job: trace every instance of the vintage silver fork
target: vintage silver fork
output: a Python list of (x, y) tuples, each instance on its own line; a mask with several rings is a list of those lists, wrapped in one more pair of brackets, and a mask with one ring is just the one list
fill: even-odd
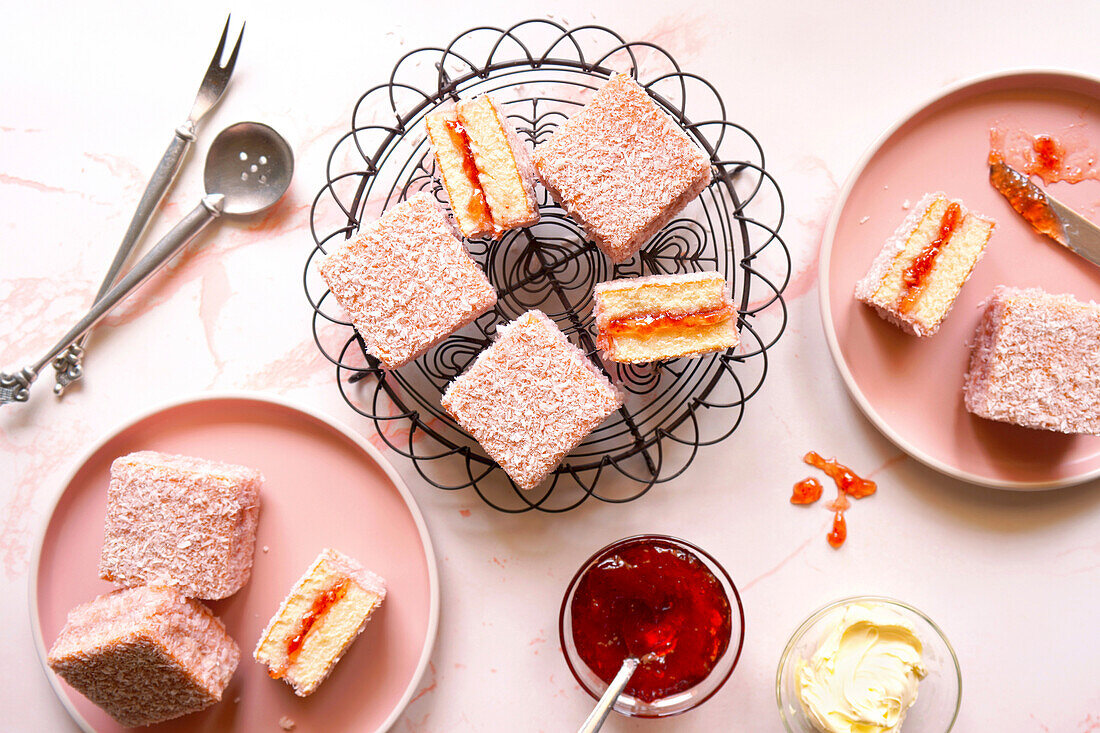
[[(237, 59), (244, 31), (243, 24), (234, 48), (226, 64), (222, 66), (221, 61), (231, 20), (227, 16), (227, 21), (215, 52), (202, 82), (188, 119), (176, 128), (172, 139), (144, 192), (122, 241), (93, 302), (102, 298), (116, 282), (126, 261), (181, 167), (183, 159), (195, 139), (197, 123), (217, 104), (226, 89)], [(87, 332), (52, 361), (57, 376), (53, 391), (59, 398), (70, 384), (82, 378), (84, 347), (89, 334)], [(0, 379), (0, 404), (26, 394), (27, 383), (19, 393), (4, 394), (6, 389), (15, 390), (28, 375), (21, 372), (22, 380), (10, 375), (7, 380)], [(17, 378), (17, 384), (3, 384)]]

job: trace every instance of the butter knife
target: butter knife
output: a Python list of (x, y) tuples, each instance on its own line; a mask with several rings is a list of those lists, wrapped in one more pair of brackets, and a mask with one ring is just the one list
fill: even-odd
[(991, 184), (1007, 199), (1010, 204), (1036, 231), (1047, 236), (1095, 265), (1100, 266), (1100, 227), (1045, 192), (1026, 175), (1008, 165), (997, 156), (992, 156), (989, 163)]

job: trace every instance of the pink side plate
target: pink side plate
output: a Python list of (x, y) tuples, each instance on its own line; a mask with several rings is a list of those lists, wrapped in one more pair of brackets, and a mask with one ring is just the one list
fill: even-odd
[[(171, 404), (140, 416), (98, 442), (79, 460), (61, 490), (41, 536), (30, 578), (30, 607), (35, 645), (47, 675), (62, 704), (84, 731), (127, 731), (50, 671), (43, 660), (71, 608), (114, 587), (98, 578), (97, 567), (103, 534), (109, 466), (114, 457), (142, 449), (188, 454), (255, 467), (265, 475), (255, 559), (250, 582), (231, 598), (209, 604), (241, 648), (241, 661), (220, 703), (207, 710), (148, 728), (157, 731), (238, 730), (277, 730), (284, 715), (304, 730), (384, 731), (392, 725), (414, 694), (434, 645), (438, 623), (439, 595), (436, 563), (427, 529), (416, 503), (400, 477), (375, 448), (358, 435), (326, 417), (276, 398), (242, 395), (203, 396)], [(286, 684), (271, 679), (251, 655), (259, 635), (289, 589), (324, 547), (333, 547), (353, 557), (386, 579), (389, 591), (384, 605), (319, 689), (308, 698), (297, 698)]]
[[(873, 144), (847, 181), (825, 231), (820, 262), (820, 292), (823, 323), (830, 351), (854, 400), (880, 431), (913, 457), (946, 475), (992, 487), (1025, 490), (1058, 488), (1100, 477), (1100, 438), (1031, 430), (978, 418), (964, 410), (962, 389), (969, 358), (969, 343), (981, 316), (981, 305), (997, 284), (1042, 288), (1053, 293), (1070, 293), (1082, 300), (1100, 300), (1100, 269), (1035, 232), (988, 183), (989, 129), (997, 123), (1025, 128), (1036, 134), (1074, 128), (1100, 151), (1100, 79), (1061, 70), (1000, 72), (955, 85), (902, 120)], [(971, 210), (995, 218), (998, 224), (985, 253), (936, 336), (920, 339), (905, 334), (853, 299), (854, 283), (865, 274), (876, 253), (908, 213), (903, 202), (915, 205), (925, 192), (941, 190), (963, 201)], [(1100, 221), (1100, 181), (1087, 180), (1077, 184), (1057, 183), (1047, 187), (1050, 192), (1094, 221)]]

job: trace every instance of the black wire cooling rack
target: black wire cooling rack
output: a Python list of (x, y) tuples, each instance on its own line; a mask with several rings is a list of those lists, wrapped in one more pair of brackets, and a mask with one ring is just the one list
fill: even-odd
[[(460, 34), (444, 48), (421, 48), (403, 55), (386, 82), (365, 92), (355, 105), (351, 130), (343, 135), (328, 158), (327, 180), (310, 209), (314, 245), (305, 265), (304, 286), (314, 312), (313, 331), (319, 349), (336, 367), (337, 384), (346, 403), (371, 421), (385, 444), (411, 461), (425, 481), (443, 490), (471, 488), (489, 505), (503, 512), (565, 512), (592, 498), (615, 503), (628, 502), (683, 473), (701, 447), (724, 441), (738, 428), (747, 401), (759, 391), (767, 374), (768, 352), (784, 331), (788, 317), (782, 294), (792, 272), (789, 252), (778, 233), (784, 214), (781, 190), (765, 168), (763, 150), (751, 132), (727, 118), (726, 105), (710, 82), (682, 70), (670, 54), (650, 42), (627, 42), (611, 29), (590, 25), (570, 29), (549, 20), (528, 20), (506, 29), (479, 27)], [(384, 370), (364, 349), (364, 343), (317, 274), (315, 259), (392, 205), (424, 189), (446, 205), (426, 139), (423, 117), (441, 102), (491, 91), (523, 137), (536, 146), (573, 112), (581, 107), (614, 70), (631, 74), (712, 158), (714, 182), (630, 261), (614, 267), (564, 212), (540, 189), (541, 222), (534, 227), (506, 232), (501, 240), (468, 240), (468, 249), (498, 291), (496, 307), (398, 371)], [(495, 328), (534, 307), (543, 311), (623, 389), (626, 404), (574, 450), (541, 487), (528, 492), (519, 489), (439, 405), (443, 389), (492, 341)], [(721, 353), (640, 366), (603, 362), (596, 348), (590, 293), (595, 283), (616, 278), (717, 269), (724, 274), (738, 308), (742, 346)]]

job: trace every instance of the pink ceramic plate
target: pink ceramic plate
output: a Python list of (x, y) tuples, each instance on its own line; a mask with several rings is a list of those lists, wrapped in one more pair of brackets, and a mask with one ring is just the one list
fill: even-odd
[[(438, 616), (438, 586), (435, 560), (424, 520), (402, 480), (369, 443), (333, 421), (275, 399), (241, 395), (202, 397), (161, 408), (130, 423), (91, 448), (64, 485), (44, 531), (31, 578), (30, 601), (36, 646), (42, 660), (72, 607), (114, 587), (97, 576), (110, 462), (116, 457), (142, 448), (194, 455), (256, 467), (265, 475), (255, 561), (250, 582), (232, 598), (210, 604), (241, 648), (241, 661), (221, 702), (210, 709), (147, 729), (158, 731), (277, 731), (284, 716), (297, 723), (297, 730), (356, 731), (385, 730), (394, 722), (414, 693), (435, 642)], [(265, 625), (295, 581), (326, 545), (344, 551), (384, 577), (390, 589), (385, 604), (321, 687), (309, 698), (297, 698), (286, 684), (271, 679), (250, 655)], [(126, 731), (46, 668), (52, 686), (75, 721), (86, 731)]]
[[(905, 119), (873, 145), (848, 181), (827, 227), (821, 254), (821, 301), (823, 321), (830, 349), (851, 394), (869, 419), (888, 437), (915, 458), (944, 473), (979, 484), (1011, 489), (1044, 489), (1072, 485), (1100, 476), (1100, 437), (1060, 435), (983, 420), (965, 411), (961, 392), (969, 354), (968, 343), (980, 318), (980, 305), (998, 283), (1024, 287), (1038, 286), (1055, 293), (1071, 293), (1080, 299), (1100, 300), (1100, 269), (1033, 232), (988, 183), (989, 128), (997, 123), (1025, 127), (1035, 133), (1056, 132), (1072, 126), (1100, 150), (1100, 80), (1070, 72), (1037, 71), (1002, 73), (956, 85)], [(916, 203), (924, 193), (939, 190), (962, 200), (973, 210), (997, 219), (997, 227), (984, 255), (937, 335), (921, 340), (903, 333), (853, 298), (853, 286), (866, 272), (875, 254), (907, 214), (903, 202)], [(1055, 183), (1047, 189), (1094, 221), (1100, 221), (1100, 182), (1087, 180), (1077, 184)]]

